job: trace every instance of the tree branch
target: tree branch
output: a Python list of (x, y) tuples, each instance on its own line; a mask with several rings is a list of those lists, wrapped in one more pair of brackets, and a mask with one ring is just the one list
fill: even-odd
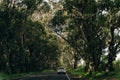
[(77, 45), (75, 45), (75, 44), (71, 42), (63, 36), (60, 34), (56, 32), (57, 36), (58, 35), (64, 40), (74, 49), (78, 52), (76, 53), (79, 53), (80, 57), (82, 57), (83, 59), (84, 55), (80, 54), (80, 52), (77, 47)]

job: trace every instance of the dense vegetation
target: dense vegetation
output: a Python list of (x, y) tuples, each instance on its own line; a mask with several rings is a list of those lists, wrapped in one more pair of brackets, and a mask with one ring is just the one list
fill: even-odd
[[(79, 56), (84, 60), (86, 65), (85, 70), (86, 71), (91, 73), (91, 72), (95, 71), (106, 70), (107, 72), (114, 71), (113, 65), (113, 61), (115, 60), (117, 52), (118, 54), (120, 50), (120, 37), (118, 31), (119, 33), (120, 26), (119, 22), (120, 18), (119, 16), (119, 12), (120, 4), (119, 6), (120, 1), (118, 0), (113, 1), (111, 0), (83, 0), (75, 0), (77, 1), (71, 0), (65, 0), (63, 7), (63, 9), (62, 9), (57, 12), (56, 13), (55, 17), (52, 20), (52, 26), (54, 31), (60, 36), (76, 51), (74, 59), (76, 64), (79, 59)], [(102, 56), (105, 54), (104, 51), (105, 48), (108, 48), (108, 55), (106, 56), (107, 57), (103, 59)], [(77, 64), (73, 66), (76, 68)], [(104, 69), (100, 68), (103, 67), (104, 65)], [(104, 61), (104, 59), (105, 59), (107, 61)]]
[[(8, 1), (4, 1), (1, 6), (0, 11), (0, 33), (1, 31), (0, 38), (0, 71), (6, 72), (7, 73), (26, 72), (35, 71), (52, 68), (56, 67), (59, 64), (57, 64), (59, 53), (60, 53), (59, 50), (57, 43), (57, 36), (56, 38), (53, 34), (52, 36), (47, 34), (47, 33), (45, 30), (45, 28), (42, 23), (35, 21), (33, 21), (29, 18), (34, 11), (33, 12), (33, 8), (35, 11), (36, 6), (35, 5), (36, 2), (28, 0), (25, 0), (21, 3), (17, 2), (15, 3)], [(38, 2), (39, 5), (42, 2)]]
[[(78, 67), (78, 63), (82, 58), (85, 63), (84, 71), (89, 73), (91, 76), (95, 72), (104, 71), (108, 73), (114, 70), (113, 62), (114, 62), (117, 54), (120, 53), (120, 10), (119, 12), (120, 6), (120, 0), (62, 0), (58, 2), (53, 2), (55, 1), (48, 0), (48, 2), (44, 2), (43, 0), (24, 0), (20, 1), (14, 0), (0, 0), (0, 71), (10, 74), (13, 73), (17, 73), (37, 71), (41, 71), (45, 69), (55, 69), (65, 63), (65, 67), (75, 69)], [(36, 19), (36, 17), (39, 18), (40, 19)]]

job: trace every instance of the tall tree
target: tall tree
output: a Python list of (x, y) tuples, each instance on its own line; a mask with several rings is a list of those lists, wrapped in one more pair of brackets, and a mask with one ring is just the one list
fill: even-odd
[[(99, 3), (101, 2), (94, 0), (75, 0), (77, 1), (69, 0), (65, 0), (65, 4), (62, 6), (64, 6), (63, 10), (59, 10), (56, 14), (52, 21), (53, 23), (53, 27), (54, 31), (66, 41), (70, 44), (70, 46), (74, 48), (79, 55), (85, 60), (86, 64), (86, 71), (94, 71), (99, 70), (99, 65), (101, 62), (102, 49), (104, 49), (105, 48), (106, 38), (108, 34), (108, 29), (110, 28), (106, 27), (110, 25), (106, 25), (108, 18), (109, 17), (104, 14), (105, 13), (105, 9), (109, 8), (107, 7), (109, 6), (102, 5), (100, 4), (104, 4), (104, 2)], [(106, 3), (105, 1), (105, 3), (107, 5)], [(104, 19), (104, 23), (103, 21)]]
[[(21, 2), (13, 0), (4, 0), (2, 7), (0, 9), (0, 33), (1, 31), (0, 38), (0, 64), (2, 65), (0, 68), (0, 70), (8, 73), (25, 72), (35, 71), (42, 70), (46, 68), (52, 68), (57, 66), (53, 66), (57, 63), (59, 53), (59, 49), (57, 45), (49, 39), (54, 39), (55, 37), (56, 36), (50, 37), (48, 39), (48, 36), (45, 30), (45, 28), (41, 23), (37, 21), (33, 22), (31, 19), (31, 16), (37, 8), (38, 5), (41, 4), (41, 0), (32, 0), (34, 1), (28, 0), (24, 0)], [(53, 62), (54, 60), (54, 64)], [(51, 67), (48, 67), (49, 66)]]
[[(110, 38), (109, 36), (108, 47), (109, 47), (108, 60), (106, 67), (108, 69), (105, 69), (109, 72), (110, 71), (114, 71), (113, 64), (114, 59), (115, 61), (116, 55), (119, 51), (120, 43), (120, 41), (118, 37), (115, 37), (116, 30), (120, 28), (119, 20), (120, 20), (119, 10), (120, 6), (119, 3), (120, 5), (120, 1), (118, 0), (113, 1), (111, 0), (104, 0), (103, 2), (103, 0), (99, 2), (101, 5), (100, 4), (101, 8), (100, 9), (105, 11), (108, 19), (106, 20), (108, 28), (109, 28), (109, 32), (110, 36), (109, 34)], [(118, 34), (117, 36), (119, 36)]]

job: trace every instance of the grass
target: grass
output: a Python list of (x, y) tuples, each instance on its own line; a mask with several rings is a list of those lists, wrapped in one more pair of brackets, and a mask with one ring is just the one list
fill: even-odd
[(72, 69), (67, 69), (68, 73), (75, 75), (79, 75), (83, 73), (84, 72), (82, 68), (78, 68), (74, 70)]
[(67, 71), (71, 74), (74, 75), (75, 75), (79, 77), (84, 78), (86, 80), (120, 80), (120, 61), (118, 61), (114, 63), (115, 71), (113, 72), (111, 72), (107, 74), (106, 73), (105, 71), (96, 72), (92, 72), (92, 75), (88, 74), (90, 73), (86, 73), (85, 74), (84, 69), (83, 67), (78, 68), (74, 70), (71, 69)]
[(24, 77), (35, 75), (37, 75), (42, 73), (55, 72), (52, 70), (46, 70), (39, 72), (35, 72), (23, 73), (9, 74), (11, 75), (6, 74), (2, 72), (0, 74), (0, 80), (13, 79)]
[(111, 72), (108, 74), (107, 75), (104, 71), (98, 72), (93, 72), (91, 76), (89, 73), (86, 73), (82, 70), (75, 70), (70, 72), (72, 75), (77, 75), (79, 77), (83, 78), (87, 80), (120, 80), (120, 70), (116, 70), (115, 72)]
[(3, 80), (7, 75), (1, 72), (0, 75), (0, 80)]
[(29, 72), (31, 73), (23, 73), (11, 74), (9, 75), (4, 73), (0, 73), (0, 80), (9, 79), (11, 79), (23, 77), (35, 74), (38, 74), (34, 72)]

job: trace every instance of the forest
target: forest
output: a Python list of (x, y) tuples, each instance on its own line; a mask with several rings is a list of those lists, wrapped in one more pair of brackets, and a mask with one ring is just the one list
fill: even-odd
[(84, 61), (83, 65), (84, 67), (84, 72), (91, 74), (94, 72), (104, 71), (108, 73), (115, 71), (114, 63), (118, 54), (120, 54), (120, 0), (0, 0), (0, 72), (5, 72), (3, 73), (10, 74), (23, 73), (40, 71), (47, 70), (55, 70), (57, 67), (62, 66), (66, 67), (66, 68), (74, 70), (78, 68), (80, 63)]

